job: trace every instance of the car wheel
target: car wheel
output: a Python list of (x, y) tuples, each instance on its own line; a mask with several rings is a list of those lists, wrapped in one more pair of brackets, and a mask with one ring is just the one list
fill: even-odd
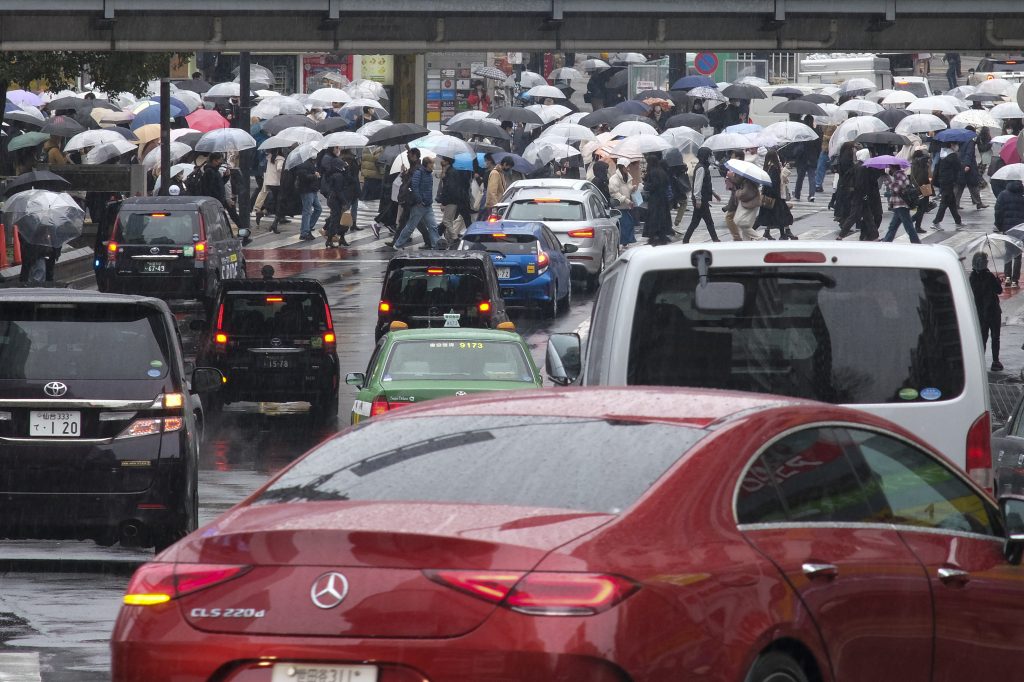
[(320, 425), (326, 425), (336, 423), (339, 405), (339, 398), (338, 393), (334, 391), (319, 394), (314, 400), (311, 409), (315, 422)]
[(780, 652), (773, 651), (761, 655), (754, 664), (744, 682), (809, 682), (806, 674), (798, 662), (788, 655)]
[(571, 308), (573, 287), (570, 280), (570, 284), (567, 288), (567, 292), (558, 307), (556, 314), (567, 314)]
[(592, 275), (588, 274), (587, 277), (587, 292), (593, 292), (597, 290), (599, 286), (600, 280), (605, 268), (605, 252), (602, 252), (598, 271)]
[(559, 305), (557, 295), (557, 282), (555, 282), (552, 287), (549, 301), (541, 304), (543, 316), (547, 318), (556, 318), (559, 312)]

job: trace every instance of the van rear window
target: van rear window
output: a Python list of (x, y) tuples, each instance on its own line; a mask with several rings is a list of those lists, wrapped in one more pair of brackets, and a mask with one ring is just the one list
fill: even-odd
[(223, 298), (222, 329), (233, 335), (262, 337), (305, 336), (315, 335), (327, 330), (324, 302), (320, 296), (303, 293), (250, 293), (240, 294), (230, 293)]
[(900, 403), (952, 399), (963, 393), (965, 378), (957, 315), (948, 277), (939, 270), (846, 267), (825, 269), (783, 268), (711, 268), (711, 282), (738, 282), (744, 286), (744, 303), (738, 311), (706, 312), (695, 309), (696, 269), (653, 271), (642, 277), (633, 321), (627, 379), (629, 384), (705, 387), (770, 393), (840, 404)]
[(187, 245), (193, 243), (193, 237), (199, 237), (199, 227), (196, 214), (189, 212), (157, 212), (133, 213), (121, 216), (119, 233), (114, 239), (126, 245)]
[(391, 302), (406, 305), (472, 305), (487, 298), (488, 287), (483, 276), (481, 263), (470, 263), (448, 263), (433, 265), (428, 264), (403, 266), (393, 270), (388, 274), (385, 289), (385, 297)]

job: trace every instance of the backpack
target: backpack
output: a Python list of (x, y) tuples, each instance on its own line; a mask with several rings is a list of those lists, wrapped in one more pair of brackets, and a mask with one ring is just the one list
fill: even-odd
[(397, 202), (401, 205), (407, 207), (415, 205), (416, 197), (412, 189), (412, 183), (413, 169), (409, 168), (402, 176), (402, 182), (399, 189)]
[(186, 193), (191, 196), (202, 196), (202, 179), (204, 170), (204, 166), (195, 166), (193, 171), (184, 179), (183, 184)]

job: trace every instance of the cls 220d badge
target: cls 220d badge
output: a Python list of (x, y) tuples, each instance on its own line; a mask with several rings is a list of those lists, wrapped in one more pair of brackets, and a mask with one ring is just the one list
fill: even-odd
[(195, 618), (263, 618), (266, 613), (266, 609), (238, 608), (193, 608), (190, 612), (190, 617)]

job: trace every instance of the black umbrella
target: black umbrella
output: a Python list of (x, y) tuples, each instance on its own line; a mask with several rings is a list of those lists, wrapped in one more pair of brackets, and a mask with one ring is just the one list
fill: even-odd
[(201, 79), (187, 79), (189, 80), (172, 81), (178, 90), (185, 90), (197, 93), (198, 94), (204, 94), (213, 86), (206, 81)]
[(487, 154), (505, 151), (503, 149), (497, 146), (482, 142), (475, 141), (467, 143), (477, 152)]
[(669, 117), (666, 122), (666, 128), (683, 127), (688, 127), (695, 130), (701, 130), (709, 125), (709, 120), (707, 116), (695, 113), (683, 113)]
[(7, 181), (4, 185), (2, 195), (7, 196), (30, 188), (63, 191), (71, 187), (71, 183), (62, 177), (46, 170), (41, 170), (21, 174)]
[(625, 119), (629, 115), (618, 109), (611, 107), (606, 107), (591, 113), (581, 118), (579, 124), (589, 128), (593, 128), (603, 124), (612, 127)]
[(625, 89), (628, 85), (628, 78), (629, 74), (627, 70), (621, 70), (608, 78), (605, 82), (604, 86), (606, 90), (612, 90)]
[(773, 91), (773, 97), (800, 98), (804, 96), (804, 92), (798, 88), (790, 87), (781, 87)]
[(909, 144), (909, 140), (902, 135), (887, 131), (881, 132), (872, 132), (860, 134), (854, 141), (866, 145), (894, 145), (901, 146)]
[(31, 128), (38, 129), (46, 122), (45, 119), (39, 119), (29, 114), (22, 112), (9, 112), (4, 115), (5, 121), (14, 121)]
[(185, 144), (194, 149), (198, 142), (205, 133), (199, 132), (195, 132), (191, 133), (188, 133), (177, 138), (175, 141), (180, 143)]
[(315, 129), (315, 122), (304, 115), (283, 115), (275, 116), (267, 120), (263, 125), (263, 130), (269, 135), (275, 135), (288, 128), (293, 127), (305, 127)]
[(484, 118), (486, 119), (464, 119), (456, 122), (447, 127), (449, 132), (455, 132), (465, 135), (470, 135), (495, 139), (511, 139), (511, 136), (504, 130), (500, 126), (496, 121)]
[(491, 112), (487, 118), (494, 119), (500, 121), (508, 121), (527, 124), (537, 124), (542, 125), (544, 122), (539, 115), (532, 111), (517, 107), (502, 107)]
[(371, 136), (368, 141), (368, 145), (375, 146), (405, 144), (424, 136), (430, 133), (428, 129), (417, 124), (407, 123), (399, 123), (381, 129)]
[(313, 127), (320, 132), (326, 134), (342, 129), (347, 129), (351, 124), (347, 118), (339, 116), (335, 117), (326, 118), (316, 123)]
[(966, 97), (967, 100), (974, 102), (986, 102), (1003, 101), (1003, 96), (988, 93), (974, 93)]
[(59, 137), (70, 137), (86, 130), (86, 128), (72, 118), (63, 115), (53, 117), (46, 121), (39, 131), (45, 133)]
[(723, 95), (731, 99), (749, 100), (758, 99), (766, 99), (767, 95), (762, 90), (756, 86), (748, 84), (733, 84), (726, 87), (721, 91)]
[(105, 129), (116, 132), (124, 137), (128, 141), (134, 142), (138, 142), (138, 139), (134, 132), (126, 128), (118, 126), (113, 126)]
[(664, 100), (672, 101), (672, 93), (664, 90), (656, 89), (649, 90), (644, 90), (631, 99), (642, 101), (649, 98), (666, 99)]
[(770, 111), (773, 113), (781, 113), (820, 116), (827, 116), (828, 114), (822, 109), (817, 104), (800, 99), (794, 99), (785, 101), (774, 106)]
[(822, 104), (826, 103), (831, 104), (835, 104), (836, 100), (831, 96), (820, 93), (811, 93), (798, 98), (802, 101), (811, 102), (817, 104)]
[(79, 123), (86, 129), (100, 129), (101, 127), (98, 121), (89, 114), (90, 110), (81, 110), (72, 116), (73, 120)]
[(883, 121), (890, 129), (894, 128), (900, 121), (913, 113), (903, 109), (886, 109), (873, 115), (875, 117)]
[(52, 100), (47, 105), (48, 111), (69, 110), (78, 110), (91, 105), (91, 101), (82, 98), (71, 96), (64, 97)]

